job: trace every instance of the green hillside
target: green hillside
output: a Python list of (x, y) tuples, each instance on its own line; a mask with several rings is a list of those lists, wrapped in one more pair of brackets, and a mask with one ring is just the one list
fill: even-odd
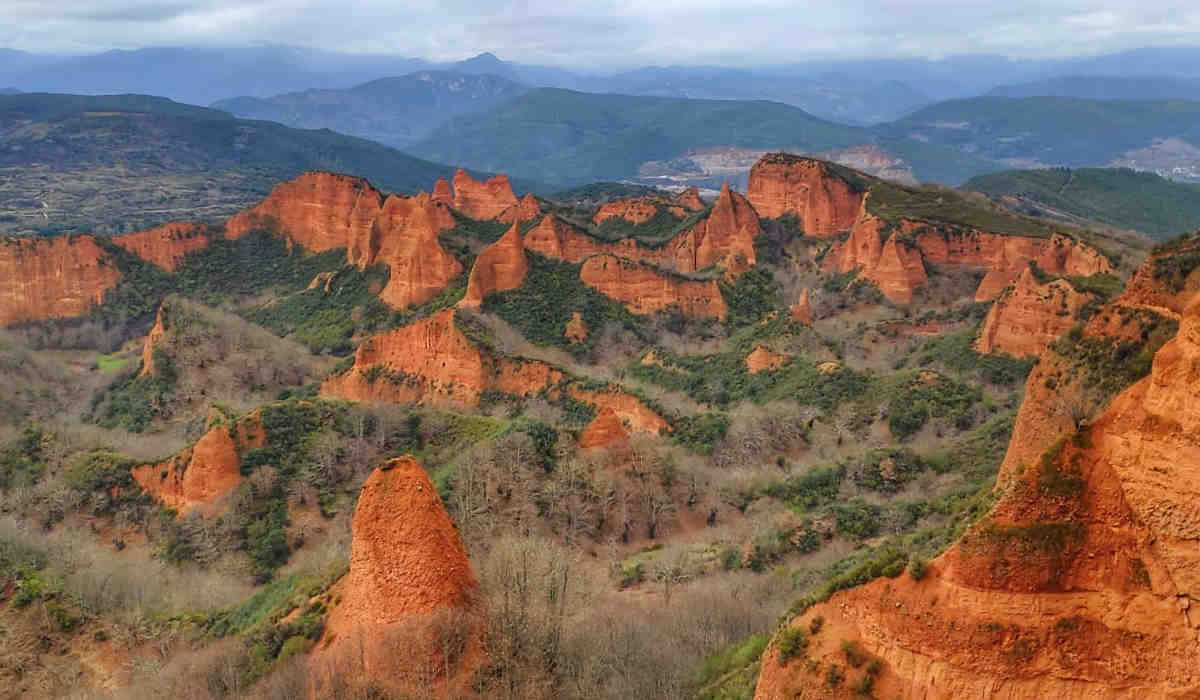
[(237, 119), (221, 111), (176, 103), (167, 99), (135, 95), (95, 96), (21, 94), (0, 97), (0, 233), (88, 230), (105, 234), (133, 230), (173, 219), (219, 219), (263, 197), (275, 183), (308, 170), (330, 170), (364, 176), (383, 189), (396, 192), (429, 191), (437, 178), (451, 176), (453, 167), (425, 161), (379, 144), (325, 130), (298, 130), (270, 122)]
[(664, 160), (680, 156), (693, 147), (730, 146), (751, 148), (794, 147), (818, 151), (845, 147), (865, 141), (865, 131), (820, 120), (799, 109), (782, 104), (760, 101), (695, 100), (582, 93), (558, 89), (537, 89), (485, 112), (453, 119), (410, 150), (419, 156), (568, 185), (630, 177), (645, 161)]
[(1008, 171), (980, 176), (968, 181), (966, 188), (997, 197), (1013, 198), (1015, 207), (1028, 214), (1095, 221), (1119, 228), (1139, 231), (1160, 238), (1167, 238), (1200, 227), (1200, 185), (1168, 180), (1155, 174), (1124, 169), (1057, 169)]
[(1200, 145), (1200, 102), (1177, 100), (1143, 101), (1116, 100), (1106, 101), (1053, 97), (1012, 98), (980, 97), (940, 103), (918, 111), (900, 120), (872, 129), (880, 137), (907, 138), (954, 148), (974, 156), (992, 160), (1021, 159), (1072, 167), (1105, 165), (1131, 151), (1152, 146), (1156, 140), (1172, 138)]

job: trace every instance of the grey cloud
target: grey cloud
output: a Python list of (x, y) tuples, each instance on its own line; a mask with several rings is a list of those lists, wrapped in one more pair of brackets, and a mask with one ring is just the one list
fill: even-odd
[(1144, 45), (1200, 44), (1200, 14), (1192, 0), (1166, 0), (1136, 4), (1113, 0), (874, 0), (799, 2), (756, 0), (734, 3), (723, 0), (594, 3), (559, 0), (408, 2), (385, 0), (61, 0), (49, 8), (43, 0), (0, 0), (0, 45), (36, 51), (85, 51), (167, 44), (236, 45), (267, 42), (341, 51), (393, 53), (439, 60), (459, 59), (487, 49), (509, 60), (555, 64), (578, 69), (620, 68), (648, 64), (751, 64), (791, 62), (808, 58), (923, 57), (982, 52), (1038, 57), (1092, 54)]

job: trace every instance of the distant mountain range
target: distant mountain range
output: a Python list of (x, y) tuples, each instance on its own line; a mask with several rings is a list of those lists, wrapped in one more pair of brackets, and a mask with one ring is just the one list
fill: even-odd
[(21, 92), (15, 88), (7, 87), (9, 88), (0, 88), (0, 95), (6, 95), (17, 94)]
[[(165, 47), (109, 52), (87, 56), (55, 56), (0, 49), (0, 84), (28, 91), (98, 94), (134, 93), (159, 95), (200, 106), (237, 97), (267, 98), (310, 90), (339, 90), (423, 70), (493, 75), (532, 87), (555, 87), (588, 92), (712, 99), (767, 99), (793, 105), (821, 118), (858, 125), (891, 121), (919, 108), (942, 100), (982, 95), (1000, 86), (1016, 86), (1072, 76), (1104, 76), (1108, 79), (1200, 79), (1200, 49), (1185, 47), (1137, 50), (1080, 59), (1019, 60), (987, 55), (950, 56), (942, 59), (814, 60), (789, 65), (746, 68), (675, 66), (651, 66), (604, 75), (504, 61), (487, 52), (464, 61), (437, 63), (411, 57), (336, 53), (286, 46), (262, 46), (230, 49)], [(1068, 96), (1093, 97), (1098, 95), (1065, 92)]]
[(1078, 98), (1100, 100), (1167, 100), (1174, 99), (1193, 100), (1200, 99), (1200, 79), (1159, 77), (1065, 76), (1040, 81), (997, 87), (988, 92), (988, 96), (1017, 98), (1046, 96)]
[(274, 121), (297, 128), (329, 128), (396, 147), (402, 147), (421, 139), (447, 120), (459, 115), (482, 110), (525, 92), (528, 88), (524, 85), (496, 75), (441, 71), (421, 71), (404, 76), (380, 79), (348, 89), (307, 90), (268, 98), (240, 97), (216, 102), (211, 106), (241, 117)]

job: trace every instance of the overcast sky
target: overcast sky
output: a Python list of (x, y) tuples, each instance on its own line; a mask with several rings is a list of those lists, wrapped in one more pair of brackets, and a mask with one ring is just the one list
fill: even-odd
[(641, 0), (602, 3), (565, 0), (488, 1), (364, 0), (0, 0), (0, 46), (25, 50), (80, 53), (116, 48), (172, 45), (239, 46), (267, 42), (342, 51), (398, 54), (435, 60), (457, 60), (489, 49), (506, 60), (594, 69), (654, 64), (704, 64), (747, 65), (784, 62), (811, 57), (937, 57), (950, 54), (991, 53), (1032, 57), (1056, 57), (1102, 53), (1143, 46), (1200, 45), (1200, 2), (1189, 0), (843, 0), (788, 2), (777, 0)]

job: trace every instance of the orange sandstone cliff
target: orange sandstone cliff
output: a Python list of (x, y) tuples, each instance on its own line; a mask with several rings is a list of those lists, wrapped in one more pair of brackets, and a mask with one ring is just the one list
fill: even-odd
[(152, 376), (158, 373), (155, 364), (155, 350), (166, 335), (167, 327), (165, 311), (166, 303), (162, 302), (157, 310), (155, 322), (148, 333), (143, 345), (142, 360), (142, 366), (138, 376)]
[[(1192, 698), (1200, 695), (1200, 504), (1200, 295), (1184, 311), (1176, 336), (1155, 354), (1151, 374), (1119, 393), (1096, 420), (1068, 429), (1066, 436), (1032, 459), (1007, 459), (997, 482), (997, 504), (917, 581), (906, 573), (838, 593), (788, 623), (807, 637), (807, 648), (781, 661), (777, 641), (764, 654), (756, 699), (850, 697), (866, 685), (876, 697), (967, 698)], [(847, 664), (847, 644), (858, 645), (858, 658), (877, 659), (877, 664)], [(834, 688), (826, 680), (826, 668), (838, 665), (845, 680)], [(1046, 399), (1027, 395), (1025, 404)], [(814, 663), (822, 675), (808, 672)]]
[(975, 346), (979, 353), (1005, 353), (1016, 357), (1039, 356), (1051, 342), (1074, 325), (1081, 309), (1092, 299), (1091, 295), (1078, 292), (1065, 280), (1061, 279), (1039, 284), (1032, 269), (1027, 267), (1008, 290), (1000, 296), (989, 311)]
[(173, 222), (144, 231), (116, 236), (112, 238), (112, 242), (133, 254), (169, 272), (175, 272), (188, 253), (206, 248), (213, 237), (213, 233), (207, 224), (187, 222)]
[(746, 196), (760, 217), (775, 218), (791, 213), (801, 221), (805, 236), (828, 238), (850, 229), (857, 221), (865, 193), (833, 172), (831, 164), (817, 160), (780, 153), (764, 155), (750, 170)]
[(268, 198), (255, 207), (234, 216), (226, 224), (226, 236), (237, 239), (257, 228), (272, 230), (311, 251), (318, 252), (343, 248), (347, 250), (347, 262), (363, 268), (382, 263), (390, 269), (389, 282), (379, 297), (397, 309), (428, 301), (463, 271), (461, 264), (440, 245), (437, 234), (456, 225), (453, 215), (444, 203), (426, 193), (411, 197), (390, 196), (386, 198), (363, 178), (313, 172), (276, 186)]
[(668, 245), (674, 269), (679, 272), (694, 272), (715, 264), (725, 269), (728, 275), (737, 276), (756, 263), (754, 241), (761, 229), (758, 215), (745, 197), (732, 191), (725, 183), (707, 218), (679, 235)]
[(747, 355), (744, 361), (748, 372), (751, 374), (756, 374), (763, 371), (775, 370), (783, 366), (790, 358), (786, 355), (774, 352), (760, 345), (755, 347), (753, 351)]
[(375, 469), (363, 485), (354, 513), (349, 571), (339, 584), (340, 596), (330, 612), (324, 634), (310, 660), (311, 697), (328, 697), (337, 683), (406, 696), (460, 697), (469, 693), (475, 673), (486, 661), (484, 622), (477, 608), (477, 583), (459, 536), (426, 472), (412, 457), (395, 458)]
[(587, 285), (608, 296), (621, 302), (632, 312), (638, 314), (655, 313), (676, 305), (685, 316), (725, 318), (727, 307), (715, 280), (699, 281), (680, 278), (659, 271), (647, 265), (609, 255), (598, 255), (587, 259), (580, 271), (580, 278)]
[(696, 188), (690, 188), (672, 197), (660, 196), (641, 196), (615, 200), (602, 205), (591, 220), (596, 226), (611, 218), (620, 218), (632, 225), (643, 223), (651, 219), (661, 211), (665, 211), (677, 218), (682, 218), (693, 212), (702, 210), (705, 206)]
[(110, 255), (89, 235), (37, 239), (9, 238), (0, 239), (0, 328), (27, 321), (80, 316), (102, 303), (106, 293), (120, 281), (121, 275)]
[(460, 304), (464, 306), (478, 308), (486, 296), (492, 293), (512, 290), (520, 287), (523, 283), (528, 270), (528, 265), (519, 228), (519, 222), (515, 222), (503, 236), (480, 252), (472, 266), (465, 295)]
[(519, 204), (506, 175), (496, 175), (483, 182), (474, 179), (466, 171), (459, 169), (453, 177), (454, 209), (472, 218), (483, 220), (497, 219), (509, 209)]
[(578, 441), (579, 447), (584, 449), (616, 447), (627, 444), (629, 440), (629, 435), (617, 413), (611, 408), (605, 408), (598, 413), (595, 419), (591, 421), (581, 433)]
[(790, 309), (792, 321), (797, 323), (812, 326), (812, 314), (810, 304), (810, 298), (809, 289), (805, 287), (796, 303)]
[(265, 430), (256, 414), (252, 414), (229, 425), (224, 424), (213, 427), (191, 447), (162, 463), (143, 465), (132, 469), (133, 480), (144, 490), (165, 506), (173, 508), (182, 513), (194, 508), (209, 509), (240, 484), (243, 478), (240, 469), (241, 456), (248, 450), (264, 446), (266, 439)]
[(327, 379), (321, 388), (322, 394), (359, 401), (414, 403), (467, 407), (476, 405), (482, 392), (492, 390), (521, 396), (533, 394), (553, 386), (563, 378), (562, 373), (541, 362), (495, 357), (476, 346), (455, 326), (455, 309), (449, 309), (401, 328), (374, 336), (361, 343), (356, 352), (354, 365), (344, 373)]

